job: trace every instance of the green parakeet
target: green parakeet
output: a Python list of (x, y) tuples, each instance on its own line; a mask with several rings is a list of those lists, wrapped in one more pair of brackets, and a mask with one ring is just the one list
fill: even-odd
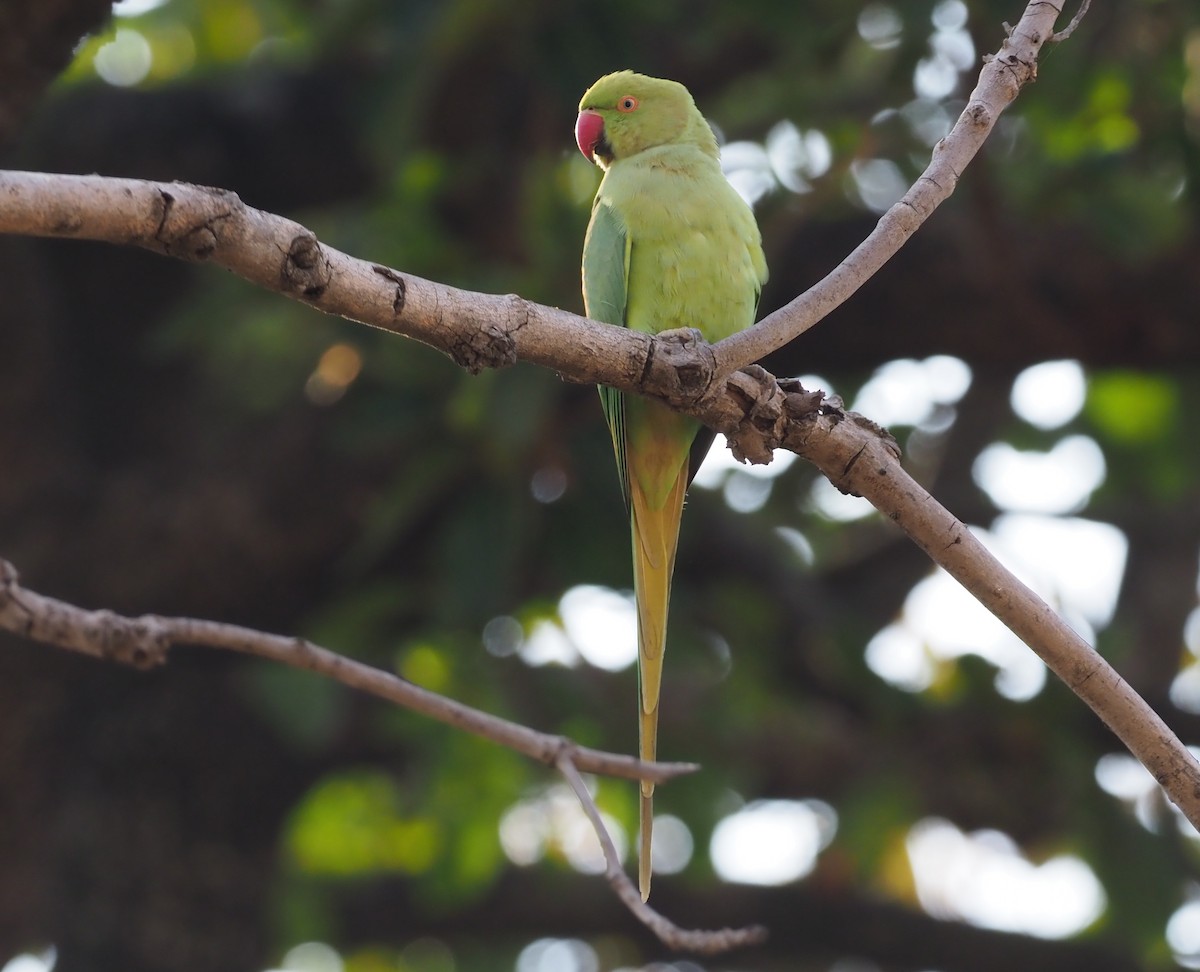
[[(583, 96), (576, 125), (576, 141), (584, 155), (604, 170), (585, 239), (582, 268), (584, 302), (589, 318), (650, 333), (696, 327), (710, 343), (752, 325), (767, 272), (759, 231), (750, 208), (730, 185), (721, 170), (717, 140), (686, 88), (676, 82), (622, 71), (601, 77)], [(611, 432), (623, 493), (630, 514), (638, 624), (640, 759), (655, 760), (659, 702), (670, 590), (685, 492), (713, 438), (701, 424), (654, 401), (600, 387), (602, 406)], [(644, 900), (650, 888), (653, 783), (641, 783), (639, 885)]]

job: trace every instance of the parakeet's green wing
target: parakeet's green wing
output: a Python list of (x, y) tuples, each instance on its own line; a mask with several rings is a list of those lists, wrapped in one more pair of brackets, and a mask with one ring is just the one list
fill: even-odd
[[(595, 205), (584, 248), (582, 273), (585, 308), (589, 317), (611, 325), (626, 326), (627, 282), (632, 246), (624, 227), (612, 208), (598, 199)], [(603, 411), (612, 435), (623, 497), (629, 505), (629, 486), (625, 450), (625, 406), (623, 393), (605, 386), (598, 386)]]
[[(627, 283), (632, 251), (632, 244), (619, 219), (610, 206), (597, 199), (583, 253), (583, 287), (586, 311), (590, 318), (618, 326), (626, 326)], [(603, 412), (611, 432), (616, 453), (622, 494), (628, 506), (629, 500), (628, 472), (625, 460), (624, 401), (622, 393), (605, 386), (598, 386)], [(688, 484), (693, 480), (717, 433), (706, 427), (701, 427), (690, 450)], [(755, 294), (756, 307), (759, 295)]]

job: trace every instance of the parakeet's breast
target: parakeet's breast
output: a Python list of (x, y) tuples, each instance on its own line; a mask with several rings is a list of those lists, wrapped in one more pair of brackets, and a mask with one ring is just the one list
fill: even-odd
[(606, 175), (600, 196), (620, 214), (631, 243), (628, 282), (627, 325), (650, 333), (678, 327), (698, 327), (711, 342), (753, 324), (759, 290), (766, 274), (759, 233), (750, 209), (727, 181), (713, 158), (685, 147), (673, 146), (646, 152), (613, 166)]

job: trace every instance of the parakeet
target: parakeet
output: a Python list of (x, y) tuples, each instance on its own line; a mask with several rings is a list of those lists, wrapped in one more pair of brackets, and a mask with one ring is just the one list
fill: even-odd
[[(722, 174), (716, 137), (683, 84), (626, 70), (603, 76), (582, 96), (575, 135), (581, 152), (605, 172), (595, 197), (581, 261), (586, 314), (593, 319), (650, 333), (696, 327), (710, 343), (752, 325), (767, 271), (758, 228), (751, 210)], [(696, 421), (654, 401), (601, 386), (599, 392), (613, 442), (622, 489), (631, 520), (635, 596), (637, 601), (639, 680), (639, 756), (654, 761), (669, 599), (685, 492), (712, 442), (712, 433)], [(644, 900), (650, 888), (653, 783), (641, 783), (639, 885)]]

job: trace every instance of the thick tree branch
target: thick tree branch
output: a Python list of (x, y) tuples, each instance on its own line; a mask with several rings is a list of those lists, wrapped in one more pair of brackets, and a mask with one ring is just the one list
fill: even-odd
[[(903, 244), (953, 189), (1004, 109), (1036, 74), (1036, 57), (1061, 11), (1061, 3), (1033, 0), (996, 55), (988, 57), (971, 100), (951, 132), (936, 146), (931, 164), (900, 202), (886, 213), (870, 236), (823, 280), (754, 327), (713, 345), (677, 333), (654, 336), (610, 327), (520, 298), (467, 292), (354, 258), (320, 243), (313, 232), (292, 221), (249, 207), (228, 190), (98, 177), (0, 171), (0, 232), (95, 240), (140, 246), (181, 259), (216, 263), (265, 288), (305, 302), (317, 309), (417, 339), (443, 351), (472, 373), (522, 360), (557, 370), (565, 378), (658, 397), (729, 434), (699, 403), (729, 395), (721, 379), (792, 340), (859, 289)], [(766, 454), (752, 450), (741, 454), (752, 461), (767, 461)]]
[[(967, 527), (944, 508), (902, 468), (893, 439), (857, 415), (827, 408), (819, 416), (791, 425), (782, 444), (815, 464), (839, 489), (865, 497), (899, 526), (933, 560), (958, 581), (1043, 660), (1052, 671), (1099, 716), (1152, 775), (1192, 825), (1200, 829), (1200, 764), (1144, 699), (1044, 601), (999, 562)], [(792, 392), (800, 396), (795, 405), (783, 409), (798, 412), (809, 408), (810, 395)]]
[(581, 382), (605, 382), (637, 392), (651, 352), (653, 338), (587, 320), (565, 311), (534, 304), (515, 295), (500, 296), (468, 292), (355, 258), (322, 244), (312, 232), (294, 221), (246, 206), (235, 193), (215, 188), (104, 177), (0, 171), (0, 233), (82, 239), (143, 247), (166, 256), (218, 265), (268, 290), (296, 299), (325, 312), (410, 337), (439, 349), (473, 373), (523, 360), (558, 370), (566, 378)]

